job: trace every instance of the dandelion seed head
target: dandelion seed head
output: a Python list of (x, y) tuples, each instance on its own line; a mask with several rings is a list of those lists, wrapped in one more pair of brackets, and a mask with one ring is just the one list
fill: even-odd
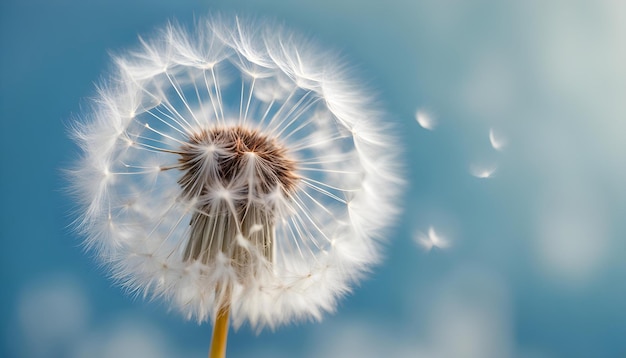
[(151, 299), (163, 299), (189, 319), (201, 322), (215, 317), (220, 304), (228, 300), (235, 327), (246, 322), (258, 329), (304, 319), (320, 320), (325, 312), (333, 312), (338, 299), (379, 260), (379, 244), (398, 212), (397, 199), (403, 182), (398, 173), (398, 150), (383, 113), (370, 106), (374, 99), (365, 93), (333, 55), (285, 29), (264, 23), (216, 17), (198, 21), (192, 29), (171, 23), (153, 38), (140, 38), (138, 49), (114, 57), (115, 69), (109, 80), (100, 86), (92, 110), (74, 126), (74, 137), (83, 151), (72, 173), (72, 187), (81, 211), (76, 226), (85, 239), (85, 246), (96, 253), (113, 278), (130, 292)]

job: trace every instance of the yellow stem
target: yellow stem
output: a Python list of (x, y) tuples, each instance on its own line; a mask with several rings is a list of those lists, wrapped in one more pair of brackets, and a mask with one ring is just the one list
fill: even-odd
[(229, 305), (223, 305), (218, 311), (213, 330), (211, 345), (209, 353), (209, 358), (224, 358), (226, 353), (226, 348), (228, 331), (229, 315)]

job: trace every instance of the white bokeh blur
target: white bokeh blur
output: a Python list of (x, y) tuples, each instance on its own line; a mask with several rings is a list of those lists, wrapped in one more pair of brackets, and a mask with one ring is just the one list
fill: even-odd
[(534, 233), (531, 241), (537, 260), (540, 273), (557, 284), (573, 285), (583, 287), (601, 273), (603, 266), (610, 262), (611, 245), (615, 242), (609, 217), (607, 198), (602, 195), (602, 186), (597, 183), (595, 177), (598, 173), (589, 170), (587, 164), (578, 160), (576, 154), (578, 144), (559, 129), (546, 126), (535, 138), (534, 147), (538, 152), (534, 163), (543, 174), (541, 179), (543, 184), (536, 192), (534, 199)]
[(149, 357), (153, 358), (180, 357), (193, 357), (204, 356), (205, 352), (187, 351), (181, 347), (176, 347), (157, 323), (132, 313), (116, 312), (115, 315), (98, 320), (92, 317), (90, 303), (94, 297), (89, 297), (87, 289), (75, 274), (60, 273), (42, 277), (25, 285), (18, 298), (16, 316), (4, 324), (13, 325), (14, 319), (17, 327), (15, 340), (11, 342), (13, 352), (21, 357), (38, 358), (58, 357), (81, 358), (126, 358)]
[[(406, 319), (395, 323), (388, 322), (383, 326), (365, 317), (358, 319), (342, 321), (317, 328), (310, 345), (301, 350), (303, 358), (326, 357), (330, 358), (349, 357), (372, 358), (384, 357), (405, 358), (501, 358), (524, 356), (525, 352), (516, 347), (513, 328), (512, 305), (510, 289), (502, 277), (472, 265), (460, 265), (458, 269), (433, 286), (428, 292), (411, 292), (405, 299)], [(276, 352), (279, 356), (284, 353), (277, 347)]]
[(25, 286), (18, 297), (16, 317), (19, 341), (19, 345), (16, 349), (25, 357), (47, 357), (56, 356), (67, 349), (73, 340), (83, 332), (88, 325), (90, 307), (89, 302), (76, 278), (69, 275), (59, 274), (37, 280)]
[(92, 327), (87, 336), (82, 339), (77, 340), (72, 348), (71, 358), (85, 358), (89, 357), (100, 358), (123, 358), (144, 357), (163, 358), (176, 356), (167, 343), (167, 338), (163, 332), (157, 326), (137, 317), (133, 317), (132, 313), (124, 316), (120, 316), (115, 322), (108, 322), (100, 326)]

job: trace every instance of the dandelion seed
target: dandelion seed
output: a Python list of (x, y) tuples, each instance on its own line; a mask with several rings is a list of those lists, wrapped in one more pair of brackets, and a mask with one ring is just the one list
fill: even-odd
[(386, 134), (389, 126), (381, 121), (381, 113), (368, 106), (372, 101), (356, 84), (350, 82), (343, 65), (334, 60), (334, 56), (283, 29), (264, 24), (216, 18), (198, 22), (191, 31), (171, 24), (152, 40), (142, 40), (140, 49), (115, 58), (116, 67), (110, 80), (102, 84), (92, 110), (74, 129), (74, 135), (83, 152), (72, 174), (73, 187), (81, 208), (76, 228), (85, 236), (85, 243), (110, 270), (113, 278), (128, 290), (145, 297), (162, 298), (188, 318), (202, 322), (211, 319), (215, 324), (212, 356), (223, 356), (229, 320), (237, 327), (246, 322), (254, 328), (273, 327), (300, 319), (321, 319), (323, 313), (335, 310), (337, 300), (378, 260), (378, 241), (384, 238), (384, 230), (398, 212), (396, 202), (402, 181), (398, 178), (398, 158), (394, 140)]
[(414, 240), (420, 247), (426, 251), (430, 251), (434, 248), (442, 249), (446, 249), (451, 246), (450, 242), (445, 239), (435, 232), (434, 228), (431, 226), (426, 234), (419, 232), (415, 235)]
[(477, 178), (484, 179), (492, 178), (496, 171), (497, 167), (493, 164), (471, 164), (469, 170), (471, 175)]
[(489, 132), (489, 137), (491, 145), (495, 150), (501, 151), (505, 147), (507, 143), (505, 139), (500, 135), (496, 134), (493, 128), (491, 128)]
[(416, 120), (421, 127), (428, 130), (434, 130), (437, 125), (437, 122), (435, 118), (430, 114), (425, 111), (420, 109), (416, 113)]

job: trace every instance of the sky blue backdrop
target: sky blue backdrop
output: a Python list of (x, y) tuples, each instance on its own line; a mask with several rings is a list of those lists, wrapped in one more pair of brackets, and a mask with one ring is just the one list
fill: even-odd
[[(109, 66), (109, 52), (135, 46), (138, 34), (148, 34), (174, 17), (184, 24), (210, 12), (221, 11), (274, 18), (342, 52), (381, 99), (392, 121), (401, 128), (409, 186), (401, 204), (406, 210), (391, 235), (384, 263), (322, 323), (300, 323), (257, 335), (245, 327), (229, 336), (230, 357), (341, 357), (352, 356), (375, 357), (626, 357), (626, 100), (626, 5), (617, 1), (549, 1), (445, 0), (376, 2), (349, 0), (288, 1), (143, 1), (3, 1), (0, 5), (0, 233), (1, 313), (0, 357), (205, 357), (212, 329), (187, 322), (158, 303), (148, 303), (125, 296), (79, 247), (80, 239), (68, 229), (70, 204), (60, 170), (72, 162), (76, 149), (66, 134), (67, 123), (84, 108), (96, 82)], [(452, 243), (449, 249), (423, 252), (414, 239), (431, 226)], [(421, 128), (415, 120), (416, 109), (426, 109), (439, 123), (433, 132)], [(496, 166), (494, 177), (482, 180), (469, 174), (471, 165)], [(489, 146), (488, 132), (493, 127), (508, 143), (500, 153)]]

